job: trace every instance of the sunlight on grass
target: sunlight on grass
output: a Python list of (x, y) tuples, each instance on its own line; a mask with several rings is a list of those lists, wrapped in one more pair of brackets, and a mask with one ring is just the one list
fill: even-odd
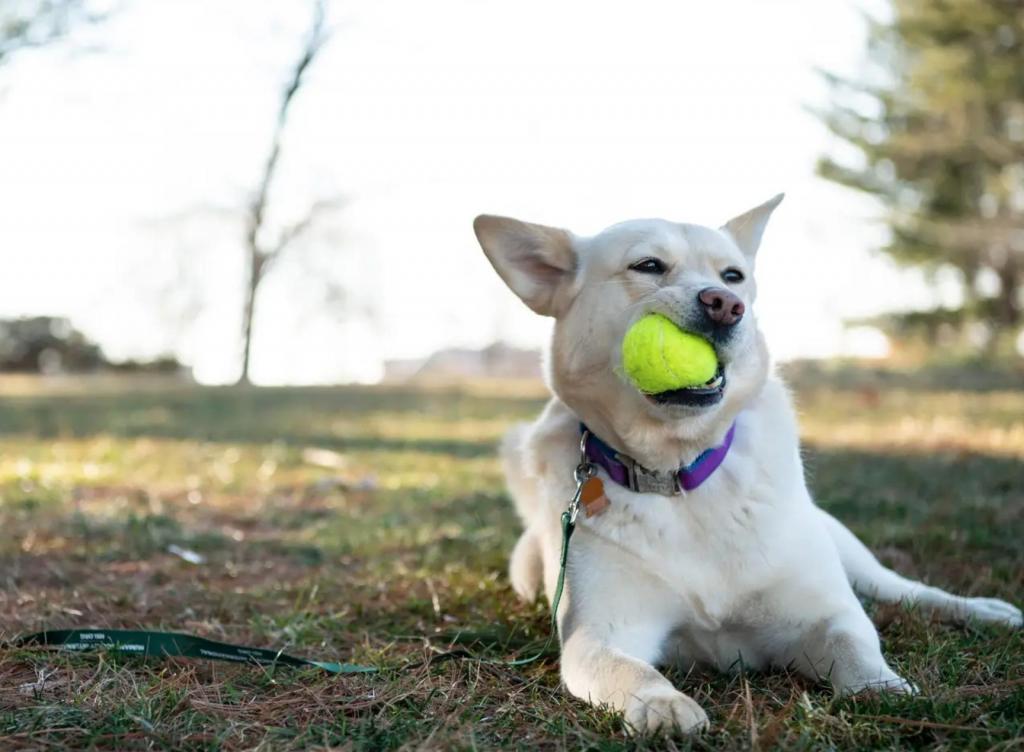
[[(163, 627), (319, 657), (385, 664), (416, 663), (417, 670), (337, 680), (311, 672), (286, 672), (277, 678), (243, 667), (183, 662), (139, 662), (116, 656), (57, 656), (0, 649), (0, 734), (23, 743), (116, 749), (159, 738), (163, 747), (298, 748), (327, 743), (371, 750), (416, 746), (623, 749), (660, 748), (655, 742), (626, 742), (619, 718), (571, 700), (559, 689), (556, 668), (548, 661), (515, 669), (471, 660), (429, 666), (420, 662), (456, 646), (488, 659), (514, 657), (548, 636), (545, 604), (521, 605), (511, 594), (503, 569), (520, 527), (505, 493), (495, 448), (503, 429), (515, 420), (532, 418), (544, 402), (536, 386), (392, 388), (228, 390), (146, 384), (142, 387), (0, 381), (0, 565), (0, 639), (43, 626)], [(798, 390), (810, 483), (820, 503), (847, 521), (888, 562), (911, 575), (969, 593), (985, 593), (1019, 601), (1024, 597), (1024, 552), (1019, 545), (1024, 507), (1024, 392), (958, 392), (894, 388), (883, 390), (810, 383)], [(711, 712), (716, 729), (700, 743), (707, 749), (770, 748), (887, 749), (898, 743), (981, 750), (1024, 733), (1024, 686), (1020, 670), (1024, 633), (950, 630), (899, 608), (876, 611), (892, 660), (926, 691), (922, 697), (838, 699), (788, 674), (678, 677)]]
[(880, 394), (876, 392), (814, 392), (800, 396), (798, 401), (803, 439), (822, 446), (871, 448), (890, 448), (910, 452), (971, 452), (1024, 459), (1024, 392), (957, 393), (949, 392), (916, 394), (901, 389)]

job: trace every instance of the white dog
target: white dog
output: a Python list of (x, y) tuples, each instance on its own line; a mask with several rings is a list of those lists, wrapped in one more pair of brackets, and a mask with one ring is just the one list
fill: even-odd
[[(635, 220), (616, 225), (592, 237), (495, 216), (479, 216), (473, 225), (480, 243), (499, 276), (535, 313), (555, 318), (548, 368), (554, 396), (536, 422), (512, 429), (502, 449), (507, 478), (525, 527), (511, 557), (512, 587), (525, 599), (533, 601), (541, 587), (552, 601), (560, 569), (561, 516), (577, 488), (573, 470), (581, 463), (581, 435), (585, 440), (585, 466), (597, 469), (608, 505), (592, 516), (579, 515), (569, 551), (564, 595), (558, 607), (562, 680), (574, 696), (621, 711), (633, 732), (705, 728), (708, 715), (692, 698), (675, 688), (654, 666), (791, 667), (811, 677), (827, 679), (840, 694), (870, 689), (913, 693), (915, 687), (891, 670), (881, 652), (878, 634), (854, 592), (885, 602), (909, 602), (955, 621), (973, 620), (1021, 626), (1022, 611), (1001, 600), (960, 597), (903, 577), (881, 565), (845, 526), (815, 505), (805, 483), (794, 411), (787, 390), (771, 371), (766, 344), (753, 315), (755, 256), (769, 216), (782, 199), (780, 195), (715, 229), (660, 220)], [(642, 394), (622, 376), (621, 342), (632, 322), (654, 311), (712, 342), (722, 367), (708, 384), (652, 397)]]

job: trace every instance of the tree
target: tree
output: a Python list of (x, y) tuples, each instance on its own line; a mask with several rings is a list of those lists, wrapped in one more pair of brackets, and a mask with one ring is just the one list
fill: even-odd
[(989, 346), (1021, 325), (1024, 278), (1024, 5), (1018, 0), (893, 0), (891, 21), (869, 20), (868, 68), (858, 81), (825, 74), (833, 96), (830, 108), (819, 113), (829, 129), (854, 149), (847, 158), (823, 157), (817, 169), (826, 178), (878, 197), (885, 208), (891, 238), (882, 251), (898, 262), (931, 271), (955, 269), (963, 293), (961, 306), (889, 317), (889, 323), (922, 330), (933, 337), (941, 330), (963, 332), (982, 324)]
[(326, 40), (323, 0), (314, 3), (311, 27), (284, 89), (278, 110), (269, 149), (260, 180), (248, 209), (245, 238), (247, 253), (247, 282), (244, 301), (242, 328), (243, 346), (242, 369), (238, 384), (250, 383), (250, 364), (254, 318), (260, 285), (273, 265), (289, 247), (307, 232), (320, 212), (332, 206), (335, 202), (323, 201), (315, 203), (301, 219), (275, 232), (268, 225), (267, 218), (270, 196), (281, 156), (283, 139), (293, 101), (304, 83), (308, 70), (316, 58)]
[(97, 370), (108, 364), (100, 348), (72, 326), (67, 319), (43, 316), (0, 320), (0, 372), (46, 373), (81, 372)]

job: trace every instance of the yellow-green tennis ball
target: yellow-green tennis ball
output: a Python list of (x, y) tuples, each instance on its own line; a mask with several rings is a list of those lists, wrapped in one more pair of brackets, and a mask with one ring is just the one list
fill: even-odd
[(659, 314), (648, 314), (632, 325), (625, 335), (622, 348), (623, 364), (627, 376), (640, 391), (650, 395), (703, 384), (711, 379), (717, 374), (718, 362), (714, 350), (708, 342), (700, 337), (681, 330), (669, 319)]

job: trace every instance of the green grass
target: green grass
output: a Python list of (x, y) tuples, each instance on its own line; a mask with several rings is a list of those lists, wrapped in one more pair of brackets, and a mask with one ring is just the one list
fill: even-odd
[[(897, 669), (921, 687), (921, 696), (836, 699), (824, 688), (786, 674), (672, 677), (708, 709), (714, 728), (700, 739), (627, 740), (620, 719), (570, 698), (559, 688), (556, 656), (519, 668), (493, 661), (530, 654), (548, 635), (546, 607), (518, 604), (507, 583), (504, 563), (519, 531), (495, 461), (494, 444), (509, 422), (532, 417), (543, 402), (537, 391), (372, 389), (213, 389), (85, 383), (57, 389), (21, 383), (0, 398), (0, 641), (37, 629), (77, 626), (166, 628), (318, 658), (383, 665), (381, 675), (330, 677), (314, 671), (270, 670), (185, 660), (148, 661), (110, 654), (67, 655), (0, 647), (0, 748), (191, 749), (749, 749), (1021, 749), (1024, 732), (1024, 633), (990, 628), (953, 629), (897, 607), (875, 610), (886, 651)], [(1024, 391), (938, 391), (909, 384), (826, 383), (819, 374), (798, 384), (808, 474), (816, 496), (902, 572), (960, 592), (1024, 600)], [(171, 544), (200, 553), (205, 562), (194, 566), (168, 551)], [(437, 659), (454, 648), (474, 658)]]

